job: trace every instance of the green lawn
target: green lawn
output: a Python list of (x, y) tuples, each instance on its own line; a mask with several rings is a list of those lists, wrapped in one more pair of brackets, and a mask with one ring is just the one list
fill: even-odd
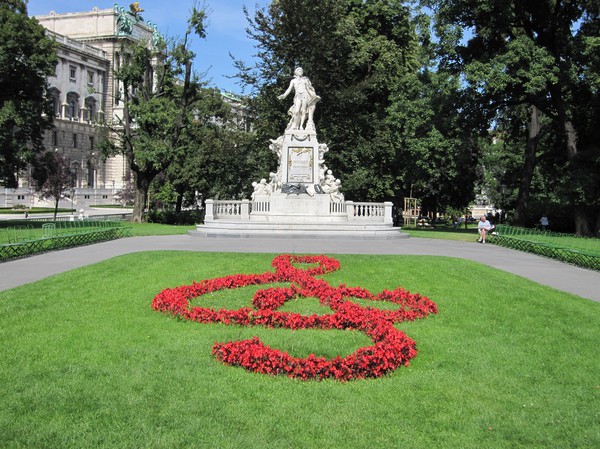
[(185, 234), (191, 230), (195, 230), (197, 226), (191, 225), (170, 225), (155, 223), (126, 223), (133, 227), (132, 232), (133, 236), (162, 235), (166, 235)]
[[(221, 364), (210, 355), (213, 343), (259, 336), (267, 344), (301, 357), (311, 352), (329, 357), (347, 354), (371, 342), (358, 332), (246, 328), (213, 324), (203, 325), (170, 318), (151, 309), (152, 298), (163, 289), (214, 277), (238, 273), (258, 273), (270, 270), (272, 255), (163, 252), (147, 252), (124, 256), (0, 293), (0, 447), (15, 448), (314, 448), (415, 448), (600, 447), (600, 355), (598, 349), (600, 305), (470, 261), (427, 256), (336, 256), (343, 268), (324, 277), (332, 284), (360, 285), (375, 292), (400, 286), (428, 296), (438, 304), (439, 314), (419, 321), (397, 325), (417, 342), (419, 353), (409, 367), (402, 367), (384, 378), (340, 383), (335, 381), (305, 382), (256, 374)], [(216, 293), (198, 302), (235, 309), (249, 304), (255, 287)], [(323, 308), (310, 298), (285, 306), (308, 314)]]
[(428, 229), (409, 227), (403, 227), (402, 232), (408, 233), (412, 237), (424, 238), (441, 239), (461, 241), (475, 241), (478, 237), (477, 228), (470, 225), (468, 229), (464, 229), (464, 227), (458, 228), (454, 228), (450, 226), (442, 226)]

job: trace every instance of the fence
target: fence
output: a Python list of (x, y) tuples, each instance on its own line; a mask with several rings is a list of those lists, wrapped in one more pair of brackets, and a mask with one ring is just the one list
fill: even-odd
[(577, 237), (571, 234), (564, 234), (502, 225), (498, 225), (493, 240), (495, 244), (506, 247), (543, 256), (589, 269), (600, 270), (600, 239), (596, 238)]
[(66, 221), (62, 222), (44, 223), (41, 228), (35, 228), (31, 225), (27, 225), (10, 227), (0, 230), (0, 242), (5, 242), (0, 244), (0, 262), (28, 256), (49, 251), (84, 245), (115, 239), (131, 235), (131, 227), (124, 226), (121, 222), (101, 221)]
[[(371, 203), (347, 201), (343, 203), (330, 203), (328, 207), (328, 213), (333, 216), (346, 216), (349, 222), (353, 222), (358, 221), (368, 223), (392, 223), (392, 202), (376, 203)], [(271, 203), (267, 201), (233, 200), (214, 200), (210, 199), (206, 201), (206, 210), (205, 221), (213, 221), (221, 219), (234, 219), (242, 222), (249, 221), (252, 212), (260, 212), (268, 215), (271, 211)]]

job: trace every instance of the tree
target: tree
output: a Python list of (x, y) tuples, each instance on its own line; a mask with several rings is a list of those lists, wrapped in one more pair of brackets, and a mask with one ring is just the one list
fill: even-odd
[(257, 43), (260, 62), (253, 70), (238, 63), (241, 81), (253, 87), (257, 94), (254, 106), (258, 118), (256, 126), (258, 142), (267, 142), (285, 128), (287, 107), (276, 96), (284, 91), (295, 66), (301, 65), (321, 98), (316, 108), (315, 119), (320, 138), (329, 145), (328, 164), (342, 181), (345, 196), (360, 201), (382, 201), (392, 199), (398, 206), (411, 191), (420, 196), (429, 210), (442, 210), (451, 206), (464, 207), (471, 198), (475, 177), (473, 173), (478, 153), (477, 136), (471, 132), (474, 122), (481, 123), (476, 113), (461, 117), (457, 112), (468, 107), (462, 95), (458, 76), (439, 71), (426, 17), (410, 8), (408, 3), (396, 0), (326, 0), (321, 2), (280, 0), (257, 12), (250, 21), (250, 35)]
[(73, 187), (73, 179), (70, 171), (69, 162), (60, 154), (56, 152), (46, 152), (40, 159), (37, 165), (34, 169), (35, 177), (38, 181), (38, 190), (40, 199), (54, 199), (55, 206), (54, 213), (54, 219), (56, 220), (59, 202), (65, 191)]
[(393, 0), (378, 1), (336, 0), (311, 1), (279, 0), (265, 9), (258, 10), (253, 18), (248, 17), (250, 25), (249, 34), (257, 43), (260, 61), (252, 70), (239, 63), (241, 80), (251, 86), (257, 94), (255, 102), (257, 141), (262, 143), (262, 151), (268, 151), (266, 142), (280, 134), (287, 122), (286, 113), (287, 105), (276, 97), (284, 92), (296, 66), (302, 66), (321, 98), (316, 108), (315, 119), (321, 139), (329, 145), (328, 164), (343, 181), (344, 190), (348, 197), (358, 200), (384, 200), (397, 195), (397, 164), (389, 162), (394, 153), (394, 147), (390, 148), (391, 133), (385, 119), (395, 84), (406, 72), (416, 70), (416, 37), (410, 19), (410, 11), (402, 2)]
[(466, 97), (459, 78), (440, 63), (437, 53), (443, 47), (453, 48), (453, 39), (432, 40), (429, 17), (421, 13), (415, 16), (419, 38), (419, 69), (406, 74), (395, 86), (387, 120), (394, 133), (392, 148), (396, 148), (395, 158), (402, 192), (420, 199), (423, 212), (444, 212), (448, 209), (462, 210), (473, 200), (473, 189), (480, 176), (477, 166), (479, 162), (481, 142), (486, 138), (486, 117), (473, 107)]
[(107, 138), (102, 141), (101, 146), (106, 156), (118, 152), (124, 155), (133, 173), (136, 190), (133, 215), (133, 221), (141, 222), (147, 207), (148, 192), (151, 184), (158, 174), (167, 169), (186, 145), (183, 131), (193, 124), (195, 110), (200, 88), (200, 81), (193, 74), (192, 65), (195, 54), (189, 50), (189, 40), (192, 32), (201, 38), (205, 37), (204, 21), (206, 16), (204, 11), (193, 8), (184, 38), (169, 48), (164, 43), (156, 48), (146, 44), (124, 44), (122, 51), (125, 60), (115, 76), (123, 83), (123, 117), (116, 123), (107, 125), (108, 130), (118, 136), (116, 141)]
[(180, 212), (185, 201), (189, 205), (197, 204), (198, 199), (225, 197), (234, 198), (249, 190), (244, 184), (250, 184), (251, 177), (247, 163), (248, 133), (242, 130), (234, 123), (230, 108), (223, 100), (219, 90), (206, 88), (199, 91), (198, 100), (195, 104), (194, 119), (191, 126), (186, 127), (182, 136), (182, 142), (186, 142), (184, 151), (179, 152), (177, 157), (166, 171), (166, 178), (176, 193), (175, 212)]
[(438, 24), (451, 24), (468, 30), (471, 34), (466, 43), (458, 46), (458, 51), (447, 55), (448, 62), (464, 74), (474, 93), (483, 93), (487, 100), (486, 109), (499, 111), (522, 105), (528, 107), (527, 134), (523, 137), (525, 157), (517, 210), (519, 224), (524, 221), (529, 184), (532, 178), (536, 159), (537, 146), (544, 131), (541, 119), (547, 122), (560, 143), (561, 155), (555, 156), (562, 159), (563, 178), (569, 179), (570, 192), (563, 195), (563, 200), (570, 206), (576, 233), (583, 235), (590, 234), (594, 221), (600, 223), (597, 190), (590, 181), (597, 176), (591, 168), (596, 166), (599, 155), (597, 142), (598, 112), (598, 43), (600, 2), (596, 0), (545, 0), (534, 2), (509, 1), (505, 2), (457, 0), (437, 1), (426, 2), (436, 9)]
[(18, 0), (6, 0), (0, 3), (0, 182), (9, 187), (17, 187), (18, 173), (44, 151), (42, 140), (44, 131), (51, 128), (53, 115), (47, 96), (47, 77), (54, 73), (57, 61), (54, 41), (45, 34), (45, 30), (36, 20), (27, 16), (26, 2)]

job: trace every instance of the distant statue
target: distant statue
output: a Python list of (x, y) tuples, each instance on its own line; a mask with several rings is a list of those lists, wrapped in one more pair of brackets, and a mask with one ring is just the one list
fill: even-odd
[(130, 12), (135, 18), (139, 20), (143, 20), (140, 15), (141, 12), (144, 12), (144, 8), (143, 10), (139, 5), (139, 2), (135, 2), (131, 4), (130, 5)]
[(327, 144), (319, 144), (318, 149), (318, 155), (319, 163), (322, 164), (324, 163), (324, 160), (325, 152), (326, 154), (329, 150)]
[(331, 189), (329, 193), (331, 198), (332, 202), (339, 203), (343, 203), (344, 201), (344, 195), (340, 192), (341, 183), (340, 179), (336, 179), (331, 187)]
[(278, 96), (279, 99), (285, 99), (293, 90), (295, 91), (294, 102), (288, 112), (291, 118), (287, 126), (286, 130), (303, 130), (305, 122), (308, 129), (314, 130), (314, 125), (313, 116), (316, 103), (321, 99), (316, 93), (309, 79), (303, 75), (303, 69), (299, 67), (294, 72), (295, 76), (291, 81), (289, 87), (283, 94)]
[(271, 143), (269, 146), (269, 148), (277, 157), (279, 159), (281, 158), (283, 141), (283, 136), (280, 136), (277, 140), (270, 139)]
[(280, 191), (281, 189), (281, 177), (279, 173), (280, 172), (275, 173), (271, 172), (269, 175), (270, 181), (267, 185), (269, 186), (270, 190), (271, 193)]
[(255, 200), (257, 196), (264, 195), (269, 195), (273, 192), (273, 188), (272, 184), (267, 184), (265, 177), (258, 182), (252, 182), (253, 192), (251, 196), (252, 200)]
[(121, 35), (131, 35), (133, 31), (134, 21), (133, 16), (127, 13), (124, 8), (115, 3), (114, 10), (117, 14), (117, 18), (118, 34)]

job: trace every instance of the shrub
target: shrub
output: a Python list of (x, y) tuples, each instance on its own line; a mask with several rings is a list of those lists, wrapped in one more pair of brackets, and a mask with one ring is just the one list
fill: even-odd
[(203, 222), (204, 216), (203, 211), (197, 210), (189, 210), (178, 212), (171, 210), (149, 210), (147, 217), (147, 221), (153, 223), (176, 225), (191, 225)]

